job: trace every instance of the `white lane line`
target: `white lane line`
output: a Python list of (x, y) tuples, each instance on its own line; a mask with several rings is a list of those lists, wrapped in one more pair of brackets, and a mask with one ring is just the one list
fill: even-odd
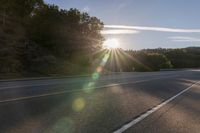
[[(62, 85), (70, 83), (76, 83), (74, 82), (68, 82), (64, 83), (54, 82), (47, 82), (49, 83), (45, 83), (33, 84), (29, 84), (31, 85), (27, 84), (23, 85), (24, 84), (19, 85), (21, 84), (17, 85), (11, 86), (4, 86), (0, 87), (0, 90), (9, 89), (15, 88), (30, 87), (46, 86), (51, 85)], [(146, 75), (149, 76), (167, 76), (171, 74), (154, 74), (152, 75)], [(135, 77), (129, 77), (125, 79), (136, 78), (145, 77), (143, 75), (139, 75)], [(83, 82), (92, 82), (89, 80), (82, 80), (84, 81), (80, 81)], [(105, 79), (101, 79), (100, 82), (105, 81), (106, 81), (106, 79), (104, 80)], [(107, 80), (112, 80), (112, 78), (111, 78)], [(119, 79), (118, 77), (117, 79)]]
[[(3, 100), (0, 101), (0, 103), (13, 102), (13, 101), (26, 100), (34, 98), (36, 98), (48, 96), (57, 95), (66, 93), (75, 92), (79, 92), (83, 89), (76, 89), (74, 90), (67, 90), (56, 92), (49, 93), (45, 94), (36, 95), (32, 96), (28, 96), (15, 98)], [(163, 79), (172, 77), (176, 77), (179, 75), (173, 75), (175, 76), (171, 76), (160, 78), (154, 78), (146, 80), (143, 80), (131, 82), (120, 83), (108, 85), (106, 85), (95, 87), (94, 88), (95, 89), (104, 88), (116, 86), (130, 84), (145, 82), (154, 80), (159, 79)], [(93, 88), (89, 88), (89, 89), (93, 89)]]
[(48, 83), (44, 83), (33, 85), (35, 84), (29, 85), (20, 85), (10, 86), (0, 87), (0, 90), (10, 89), (14, 88), (18, 88), (29, 87), (34, 87), (41, 86), (54, 85), (61, 84), (59, 83), (50, 82)]
[(199, 83), (200, 81), (199, 81), (195, 83), (185, 89), (172, 97), (158, 105), (150, 110), (141, 115), (130, 122), (124, 125), (119, 129), (113, 132), (114, 133), (122, 133), (129, 128), (133, 126), (147, 117), (151, 114), (159, 109), (163, 106), (167, 104), (171, 101), (174, 100), (174, 99), (182, 94), (187, 91), (195, 85)]

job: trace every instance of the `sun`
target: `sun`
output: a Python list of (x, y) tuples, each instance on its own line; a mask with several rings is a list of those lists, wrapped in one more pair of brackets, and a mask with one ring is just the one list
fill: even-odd
[(119, 43), (118, 39), (114, 38), (110, 38), (106, 40), (105, 41), (103, 44), (104, 47), (110, 49), (114, 49), (119, 48)]

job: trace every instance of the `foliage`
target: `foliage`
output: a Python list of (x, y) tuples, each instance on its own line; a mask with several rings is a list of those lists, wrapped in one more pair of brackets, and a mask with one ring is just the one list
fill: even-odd
[[(146, 49), (138, 51), (133, 51), (131, 50), (127, 51), (131, 56), (139, 61), (143, 66), (142, 65), (138, 65), (138, 63), (135, 63), (135, 69), (139, 71), (159, 70), (161, 69), (180, 68), (199, 68), (200, 66), (200, 48), (198, 47), (187, 47), (189, 48), (175, 49), (160, 49), (162, 48), (154, 49)], [(146, 68), (143, 67), (146, 66)]]
[[(63, 10), (54, 5), (48, 5), (43, 2), (43, 0), (2, 0), (0, 3), (0, 21), (3, 23), (0, 23), (0, 56), (1, 54), (0, 63), (0, 70), (2, 73), (19, 72), (30, 72), (47, 74), (50, 73), (63, 73), (66, 69), (58, 65), (72, 64), (81, 66), (85, 67), (89, 67), (90, 63), (90, 53), (94, 52), (100, 49), (103, 39), (102, 35), (100, 33), (103, 27), (103, 23), (99, 19), (95, 17), (89, 16), (89, 14), (85, 12), (81, 12), (77, 9)], [(77, 55), (82, 58), (77, 58)]]
[(77, 9), (72, 9), (66, 10), (60, 9), (55, 5), (48, 5), (43, 2), (43, 0), (1, 0), (0, 3), (0, 73), (36, 73), (48, 75), (49, 74), (78, 74), (87, 73), (93, 71), (98, 65), (102, 63), (102, 59), (106, 53), (110, 52), (110, 55), (104, 66), (107, 71), (157, 71), (161, 69), (178, 68), (196, 68), (200, 67), (200, 48), (196, 47), (192, 47), (181, 49), (146, 49), (137, 51), (131, 50), (125, 51), (121, 49), (110, 50), (102, 50), (102, 43), (104, 39), (100, 32), (103, 28), (103, 23), (98, 18), (91, 16), (85, 12), (81, 12)]
[(117, 53), (115, 56), (112, 56), (112, 51), (111, 53), (111, 57), (109, 58), (108, 65), (107, 64), (108, 69), (118, 71), (157, 71), (161, 69), (172, 68), (172, 65), (170, 61), (165, 55), (153, 52), (149, 52), (141, 50), (142, 51), (135, 51), (131, 50), (127, 51), (123, 51), (122, 49), (118, 49), (114, 52)]
[(87, 13), (82, 13), (76, 9), (64, 10), (59, 10), (57, 6), (51, 5), (46, 5), (41, 9), (39, 9), (35, 11), (35, 15), (31, 17), (31, 22), (29, 28), (29, 34), (30, 36), (33, 41), (48, 49), (53, 55), (63, 57), (70, 57), (73, 52), (80, 51), (84, 50), (85, 51), (91, 52), (100, 48), (103, 38), (100, 33), (100, 31), (103, 27), (103, 23), (98, 19), (94, 17), (90, 17)]

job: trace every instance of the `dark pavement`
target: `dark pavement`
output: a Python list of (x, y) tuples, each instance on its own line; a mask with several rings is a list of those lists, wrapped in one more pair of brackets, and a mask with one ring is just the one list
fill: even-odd
[[(32, 80), (0, 82), (0, 132), (3, 133), (65, 133), (105, 133), (113, 132), (119, 129), (124, 125), (139, 117), (149, 110), (177, 94), (200, 80), (200, 71), (196, 70), (187, 70), (183, 71), (150, 72), (144, 73), (122, 73), (114, 75), (106, 75), (102, 76), (95, 82), (91, 77), (69, 78)], [(145, 118), (125, 131), (125, 132), (130, 133), (134, 132), (138, 133), (142, 132), (147, 133), (169, 133), (179, 132), (182, 133), (198, 133), (200, 130), (200, 108), (199, 104), (200, 100), (200, 84), (196, 84), (187, 91)]]

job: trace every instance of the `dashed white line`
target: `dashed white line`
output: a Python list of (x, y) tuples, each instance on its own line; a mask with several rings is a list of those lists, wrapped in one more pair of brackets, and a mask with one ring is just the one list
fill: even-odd
[[(43, 94), (31, 96), (26, 96), (22, 97), (14, 98), (3, 100), (0, 101), (0, 103), (13, 102), (13, 101), (26, 100), (34, 98), (36, 98), (48, 96), (57, 95), (66, 93), (75, 92), (79, 92), (83, 89), (77, 89), (73, 90), (66, 90), (55, 92)], [(179, 75), (175, 75), (173, 76), (169, 76), (161, 78), (155, 78), (144, 80), (135, 81), (131, 82), (118, 83), (114, 84), (106, 85), (94, 87), (95, 89), (104, 88), (116, 86), (121, 85), (131, 84), (145, 82), (158, 79), (162, 79), (172, 77), (176, 77)]]
[[(56, 82), (47, 82), (49, 83), (45, 83), (33, 84), (28, 84), (22, 85), (24, 84), (19, 85), (9, 86), (0, 86), (0, 90), (9, 89), (15, 88), (28, 87), (35, 87), (42, 86), (55, 85), (59, 85), (62, 83)], [(152, 75), (147, 75), (150, 76), (161, 76), (159, 75), (163, 76), (167, 76), (171, 74), (154, 74)], [(136, 77), (135, 78), (142, 77), (144, 76), (140, 75)], [(85, 80), (86, 82), (90, 82), (90, 80)], [(74, 82), (66, 82), (69, 83), (76, 83)], [(129, 78), (133, 78), (135, 77), (127, 77)], [(104, 81), (106, 80), (102, 80), (102, 79), (99, 81)], [(172, 75), (175, 76), (177, 75)], [(65, 82), (64, 84), (66, 84)]]
[(119, 129), (113, 132), (114, 133), (122, 133), (129, 128), (133, 126), (147, 117), (151, 114), (159, 109), (170, 102), (170, 101), (174, 100), (174, 99), (182, 94), (187, 91), (195, 85), (199, 83), (200, 81), (197, 82), (188, 87), (172, 97), (163, 102), (150, 110), (136, 118), (130, 122), (124, 125)]

